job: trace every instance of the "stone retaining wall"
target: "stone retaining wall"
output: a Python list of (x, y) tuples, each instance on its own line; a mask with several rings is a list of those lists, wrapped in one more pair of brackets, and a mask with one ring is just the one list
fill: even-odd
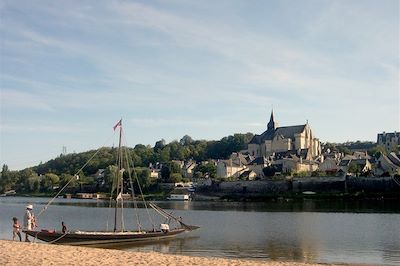
[(400, 192), (400, 186), (394, 182), (393, 178), (387, 177), (372, 177), (368, 178), (362, 177), (312, 177), (308, 178), (298, 178), (291, 180), (274, 181), (270, 180), (246, 181), (236, 181), (215, 183), (211, 186), (211, 190), (215, 192), (232, 193), (251, 193), (276, 194), (292, 192), (299, 193), (308, 191), (312, 191), (318, 193), (324, 192), (337, 193), (343, 193), (347, 192), (351, 193), (360, 192), (369, 192), (373, 193), (388, 192)]

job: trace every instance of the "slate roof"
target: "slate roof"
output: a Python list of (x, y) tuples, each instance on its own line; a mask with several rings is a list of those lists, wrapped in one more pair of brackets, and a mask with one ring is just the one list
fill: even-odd
[(356, 160), (352, 160), (351, 162), (355, 162), (357, 165), (361, 166), (365, 166), (367, 163), (367, 159), (354, 159)]
[(389, 156), (387, 156), (390, 161), (397, 166), (400, 166), (400, 158), (393, 152), (392, 152), (387, 155)]
[(246, 165), (250, 163), (254, 158), (253, 156), (249, 155), (248, 154), (244, 155), (240, 153), (232, 153), (229, 160), (232, 160), (233, 163), (237, 165)]
[(280, 135), (284, 137), (285, 138), (289, 138), (294, 139), (295, 135), (295, 134), (299, 134), (303, 132), (305, 128), (306, 125), (299, 125), (297, 126), (292, 126), (284, 127), (280, 127), (275, 130), (275, 135)]
[(256, 158), (248, 164), (251, 165), (255, 165), (253, 164), (259, 165), (263, 165), (268, 164), (268, 160), (266, 158), (262, 157), (258, 157)]
[(301, 134), (304, 130), (306, 125), (302, 125), (292, 126), (283, 127), (279, 127), (275, 129), (271, 128), (267, 130), (260, 135), (255, 135), (249, 143), (250, 144), (260, 144), (266, 141), (267, 140), (271, 140), (276, 136), (281, 136), (284, 138), (290, 138), (294, 140), (296, 134)]
[(244, 171), (242, 174), (241, 173), (239, 177), (247, 177), (247, 179), (250, 175), (252, 171), (253, 172), (252, 170), (248, 170)]
[(340, 161), (339, 166), (345, 166), (349, 165), (351, 160), (344, 159)]

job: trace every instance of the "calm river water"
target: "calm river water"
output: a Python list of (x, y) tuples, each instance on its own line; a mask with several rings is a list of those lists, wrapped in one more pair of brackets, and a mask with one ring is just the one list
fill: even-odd
[[(394, 265), (400, 265), (400, 203), (380, 201), (303, 200), (260, 203), (201, 202), (156, 202), (162, 207), (177, 216), (182, 216), (186, 223), (198, 225), (200, 229), (161, 243), (126, 247), (126, 249), (136, 251), (153, 251), (176, 254), (238, 258), (242, 258), (328, 263), (360, 263)], [(107, 226), (107, 220), (112, 223), (112, 211), (106, 201), (65, 199), (57, 199), (39, 218), (39, 228), (54, 228), (60, 230), (61, 221), (65, 221), (70, 230), (104, 230)], [(38, 213), (49, 200), (45, 198), (3, 197), (0, 201), (0, 239), (12, 239), (11, 217), (16, 216), (22, 221), (26, 203), (34, 203), (34, 212)], [(135, 224), (134, 210), (130, 204), (125, 209), (126, 226)], [(148, 219), (145, 208), (140, 208), (138, 212), (144, 225)]]

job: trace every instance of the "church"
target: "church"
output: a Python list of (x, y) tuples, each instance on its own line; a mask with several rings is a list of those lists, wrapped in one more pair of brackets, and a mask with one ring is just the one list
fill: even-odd
[(259, 135), (255, 135), (249, 143), (247, 153), (252, 156), (257, 157), (265, 157), (276, 156), (276, 154), (289, 152), (307, 154), (308, 159), (312, 159), (321, 155), (321, 145), (319, 139), (314, 137), (308, 121), (305, 125), (301, 125), (282, 127), (278, 127), (278, 125), (275, 121), (273, 112), (272, 110), (269, 123), (267, 125), (267, 130)]

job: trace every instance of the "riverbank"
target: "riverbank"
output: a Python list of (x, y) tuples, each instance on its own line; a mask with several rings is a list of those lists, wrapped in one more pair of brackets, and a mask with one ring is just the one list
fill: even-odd
[[(196, 193), (192, 196), (192, 200), (199, 201), (206, 201), (223, 202), (227, 201), (238, 202), (264, 202), (282, 200), (302, 200), (307, 199), (330, 200), (340, 199), (345, 200), (381, 200), (400, 201), (400, 193), (396, 192), (369, 193), (367, 192), (344, 193), (334, 192), (327, 192), (317, 193), (309, 191), (302, 194), (298, 192), (294, 193), (239, 193), (232, 192), (230, 193), (216, 192), (200, 192)], [(53, 198), (54, 193), (25, 193), (21, 194), (17, 194), (8, 196), (6, 197), (24, 197), (47, 198)], [(146, 201), (152, 201), (150, 200), (160, 201), (167, 200), (169, 193), (161, 193), (159, 194), (152, 194), (144, 195)], [(104, 197), (99, 199), (102, 200), (107, 199)], [(94, 196), (89, 199), (96, 199)], [(127, 201), (131, 201), (130, 197)], [(77, 196), (72, 198), (78, 198)], [(85, 199), (84, 197), (79, 199)]]
[(212, 258), (162, 254), (154, 252), (135, 252), (107, 249), (54, 245), (42, 243), (29, 243), (13, 241), (0, 240), (0, 248), (1, 252), (0, 261), (0, 265), (97, 265), (190, 265), (235, 265), (242, 266), (253, 265), (276, 266), (287, 266), (291, 265), (298, 266), (323, 265), (328, 264), (313, 264), (294, 262), (260, 261), (237, 259)]

